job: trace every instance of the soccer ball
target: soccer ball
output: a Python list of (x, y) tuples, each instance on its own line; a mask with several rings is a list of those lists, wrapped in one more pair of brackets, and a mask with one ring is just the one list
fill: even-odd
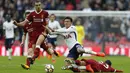
[(54, 69), (54, 66), (51, 64), (47, 64), (46, 63), (45, 68), (46, 73), (53, 73)]

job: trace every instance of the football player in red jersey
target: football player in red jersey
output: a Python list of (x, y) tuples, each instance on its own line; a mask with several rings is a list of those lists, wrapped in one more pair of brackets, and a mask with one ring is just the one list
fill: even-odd
[[(22, 37), (21, 47), (22, 45), (23, 47), (26, 37), (27, 32), (28, 33), (29, 39), (28, 45), (27, 54), (26, 64), (24, 65), (25, 64), (21, 64), (22, 67), (26, 69), (29, 69), (30, 67), (30, 61), (33, 55), (34, 51), (34, 49), (35, 45), (33, 44), (31, 44), (31, 39), (32, 41), (31, 36), (33, 29), (32, 29), (30, 24), (26, 24), (23, 28), (24, 29), (24, 33)], [(26, 66), (26, 67), (25, 68), (25, 66)]]
[[(41, 2), (40, 1), (36, 1), (35, 4), (35, 11), (31, 12), (24, 21), (23, 21), (19, 23), (18, 22), (14, 20), (14, 24), (18, 26), (23, 26), (29, 23), (31, 23), (31, 27), (33, 28), (33, 34), (32, 32), (31, 36), (33, 40), (32, 39), (31, 44), (36, 44), (34, 51), (34, 56), (33, 54), (32, 61), (34, 61), (39, 55), (40, 51), (40, 47), (42, 43), (44, 44), (42, 45), (44, 45), (44, 49), (48, 49), (45, 47), (46, 44), (44, 43), (43, 42), (45, 39), (46, 35), (46, 31), (44, 27), (42, 26), (46, 26), (48, 23), (48, 12), (47, 12), (43, 10), (42, 10), (41, 6)], [(54, 53), (54, 51), (49, 49), (47, 50), (50, 51), (52, 53)]]
[[(34, 54), (35, 44), (33, 42), (34, 38), (32, 37), (33, 29), (31, 23), (29, 23), (23, 26), (24, 32), (23, 36), (22, 37), (21, 47), (22, 45), (23, 47), (26, 37), (27, 32), (29, 37), (28, 48), (27, 55), (26, 64), (21, 64), (22, 67), (26, 69), (29, 69), (30, 68), (30, 64), (33, 64), (30, 62)], [(41, 48), (44, 48), (45, 52), (46, 50), (48, 54), (52, 55), (54, 53), (50, 53), (47, 49), (48, 49), (48, 47), (45, 43), (44, 41), (41, 45)], [(29, 13), (30, 12), (26, 12), (25, 15), (27, 16)], [(36, 42), (35, 41), (35, 43), (36, 43)], [(55, 51), (54, 50), (54, 52), (55, 52)]]
[(118, 72), (123, 73), (123, 71), (121, 70), (117, 70), (115, 69), (111, 66), (112, 64), (110, 60), (106, 60), (105, 62), (100, 61), (102, 62), (99, 62), (93, 59), (83, 59), (79, 60), (75, 60), (75, 62), (74, 62), (71, 60), (66, 60), (66, 62), (68, 62), (72, 65), (68, 65), (69, 69), (73, 70), (71, 71), (78, 72), (85, 71), (93, 73), (96, 72)]
[[(23, 47), (26, 37), (27, 32), (29, 37), (28, 48), (27, 55), (26, 64), (21, 64), (22, 67), (26, 69), (29, 69), (30, 68), (30, 64), (33, 64), (33, 62), (31, 62), (32, 58), (34, 54), (35, 44), (33, 43), (32, 45), (33, 40), (32, 33), (33, 33), (33, 29), (31, 25), (31, 22), (30, 24), (26, 24), (23, 28), (24, 29), (24, 33), (22, 37), (21, 47), (22, 45)], [(41, 46), (42, 48), (46, 48), (43, 50), (47, 51), (47, 52), (47, 53), (51, 55), (52, 54), (48, 52), (47, 50), (48, 48), (48, 46), (43, 42)]]

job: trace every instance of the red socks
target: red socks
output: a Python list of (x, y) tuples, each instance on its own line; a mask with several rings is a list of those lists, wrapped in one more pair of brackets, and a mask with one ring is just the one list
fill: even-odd
[(26, 61), (26, 66), (27, 64), (30, 68), (30, 60), (28, 60), (32, 58), (27, 58)]
[(40, 52), (40, 48), (35, 48), (34, 53), (34, 57), (33, 55), (32, 60), (34, 60), (39, 56)]
[(77, 65), (80, 65), (80, 60), (75, 60), (75, 64)]

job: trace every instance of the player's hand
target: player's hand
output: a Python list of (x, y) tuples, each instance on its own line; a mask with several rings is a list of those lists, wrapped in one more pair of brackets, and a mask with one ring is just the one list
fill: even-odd
[(20, 45), (22, 48), (24, 45), (24, 43), (22, 41)]
[(67, 66), (62, 66), (61, 69), (64, 70), (68, 70)]
[(15, 20), (13, 20), (13, 24), (17, 26), (18, 22)]
[(47, 36), (47, 33), (46, 32), (42, 32), (42, 35)]

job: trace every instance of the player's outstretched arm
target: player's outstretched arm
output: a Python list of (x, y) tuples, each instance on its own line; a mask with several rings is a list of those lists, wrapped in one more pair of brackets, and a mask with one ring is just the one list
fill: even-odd
[(14, 25), (18, 26), (22, 26), (22, 27), (27, 23), (29, 22), (26, 20), (23, 21), (19, 23), (15, 20), (14, 19), (14, 23), (13, 21)]
[(72, 29), (57, 29), (59, 30), (55, 30), (55, 32), (60, 33), (69, 33), (76, 32)]
[(122, 73), (124, 72), (122, 70), (118, 70), (111, 67), (111, 72), (116, 72), (119, 73), (117, 72)]
[(49, 34), (53, 34), (52, 33), (53, 30), (47, 26), (42, 25), (44, 26), (43, 27), (47, 30)]
[(56, 34), (57, 34), (57, 35), (61, 33), (58, 32), (53, 30), (47, 26), (43, 26), (45, 25), (42, 26), (50, 33), (48, 34), (53, 34), (51, 35)]
[(121, 70), (116, 70), (116, 72), (123, 73), (123, 71)]

